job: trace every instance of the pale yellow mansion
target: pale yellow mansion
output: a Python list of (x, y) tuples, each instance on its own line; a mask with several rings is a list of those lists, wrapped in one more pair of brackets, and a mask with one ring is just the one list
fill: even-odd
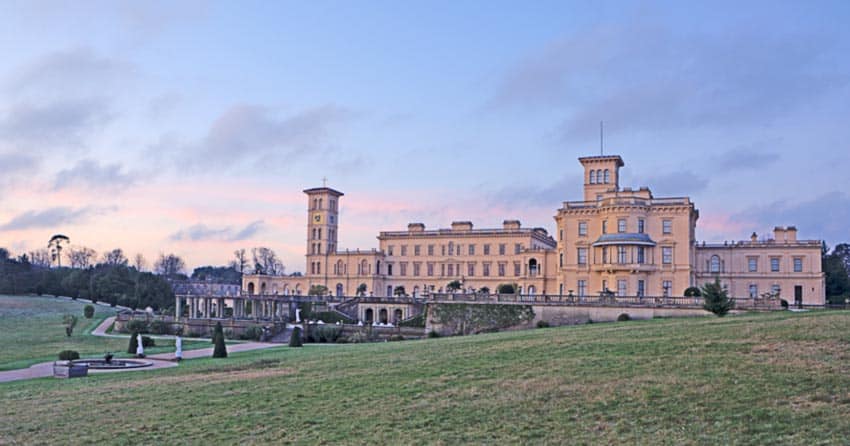
[(459, 294), (487, 289), (494, 293), (500, 284), (516, 284), (521, 294), (597, 295), (606, 291), (622, 296), (681, 296), (687, 288), (719, 279), (734, 298), (758, 297), (771, 292), (792, 304), (821, 305), (825, 303), (824, 275), (821, 270), (821, 241), (796, 239), (796, 227), (776, 227), (772, 238), (759, 239), (754, 233), (749, 240), (709, 244), (695, 241), (695, 228), (700, 213), (688, 197), (655, 198), (648, 188), (619, 188), (619, 169), (625, 165), (620, 156), (593, 156), (578, 159), (584, 168), (583, 200), (564, 202), (555, 215), (556, 233), (551, 235), (543, 228), (523, 228), (519, 220), (505, 220), (501, 228), (477, 229), (468, 221), (453, 222), (448, 229), (426, 229), (422, 223), (410, 223), (405, 231), (380, 232), (378, 249), (352, 250), (338, 248), (339, 202), (343, 193), (327, 187), (308, 189), (306, 271), (303, 276), (245, 275), (242, 290), (249, 294), (306, 294), (312, 285), (324, 285), (332, 295), (355, 296), (359, 292), (375, 296), (393, 296), (397, 289), (415, 297), (437, 292), (449, 292), (449, 284), (460, 285)]

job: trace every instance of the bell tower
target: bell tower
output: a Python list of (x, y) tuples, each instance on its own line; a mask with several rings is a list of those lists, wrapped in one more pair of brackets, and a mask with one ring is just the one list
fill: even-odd
[(584, 201), (596, 201), (598, 197), (612, 189), (619, 190), (619, 168), (625, 166), (621, 157), (617, 155), (603, 155), (599, 156), (582, 157), (578, 159), (584, 167)]
[(322, 187), (308, 189), (303, 191), (308, 197), (307, 215), (308, 219), (307, 230), (307, 247), (306, 254), (309, 267), (308, 275), (321, 275), (327, 264), (323, 259), (337, 250), (337, 239), (339, 198), (345, 194), (329, 187)]

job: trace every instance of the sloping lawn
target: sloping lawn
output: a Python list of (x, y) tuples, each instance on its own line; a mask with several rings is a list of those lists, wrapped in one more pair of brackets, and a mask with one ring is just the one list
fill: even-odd
[(224, 360), (207, 359), (186, 361), (177, 368), (64, 380), (46, 379), (0, 384), (0, 438), (10, 443), (133, 444), (468, 444), (800, 444), (847, 444), (850, 433), (850, 312), (814, 312), (803, 314), (784, 313), (611, 323), (405, 342), (275, 349), (234, 355)]

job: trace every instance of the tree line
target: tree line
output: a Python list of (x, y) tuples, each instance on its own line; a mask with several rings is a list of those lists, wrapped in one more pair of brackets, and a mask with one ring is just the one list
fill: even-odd
[(822, 270), (825, 275), (825, 282), (826, 294), (828, 303), (839, 304), (844, 304), (846, 299), (850, 298), (850, 244), (844, 243), (838, 244), (830, 251), (824, 242), (822, 250)]

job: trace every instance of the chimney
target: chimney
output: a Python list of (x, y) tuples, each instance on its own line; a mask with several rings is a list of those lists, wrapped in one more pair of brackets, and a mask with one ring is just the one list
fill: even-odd
[(451, 229), (454, 231), (471, 231), (473, 227), (472, 223), (468, 221), (454, 221), (451, 225)]
[(408, 231), (412, 233), (415, 232), (424, 232), (426, 226), (422, 223), (409, 223), (408, 226)]
[(774, 238), (777, 243), (785, 242), (786, 240), (786, 232), (785, 228), (778, 226), (777, 225), (774, 229)]
[(503, 229), (506, 230), (519, 230), (521, 226), (521, 224), (519, 220), (504, 220), (503, 223)]
[(794, 226), (788, 226), (786, 229), (786, 237), (788, 242), (796, 242), (797, 240), (797, 228)]

